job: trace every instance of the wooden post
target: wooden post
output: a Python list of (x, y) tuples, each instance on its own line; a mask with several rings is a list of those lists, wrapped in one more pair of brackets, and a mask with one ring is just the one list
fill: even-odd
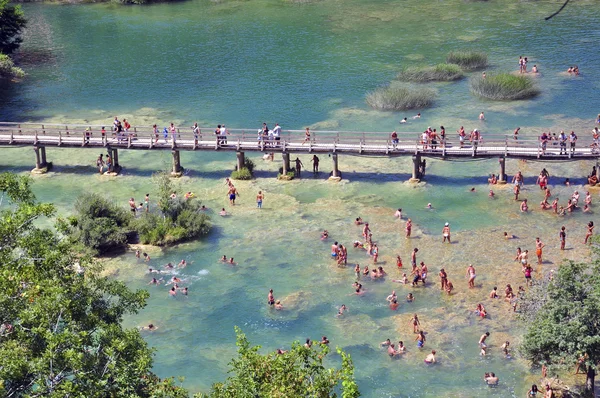
[(236, 166), (238, 171), (242, 169), (241, 168), (245, 167), (245, 157), (244, 152), (238, 151), (237, 153), (236, 151), (237, 160), (237, 164)]
[(181, 167), (180, 160), (180, 152), (177, 150), (173, 150), (172, 153), (173, 160), (171, 176), (176, 177), (181, 177), (183, 174), (183, 168)]
[(421, 155), (418, 153), (412, 156), (413, 163), (412, 172), (412, 176), (410, 180), (408, 181), (413, 182), (419, 182), (421, 177), (420, 173), (421, 161)]
[(290, 157), (289, 153), (282, 153), (283, 165), (282, 171), (282, 175), (287, 175), (291, 168), (290, 165)]
[(500, 168), (500, 174), (499, 174), (497, 183), (500, 184), (506, 184), (506, 176), (505, 167), (506, 159), (505, 157), (501, 157), (499, 158)]
[(332, 177), (337, 178), (341, 175), (340, 174), (338, 167), (338, 155), (339, 154), (335, 153), (333, 155), (332, 153), (333, 168), (332, 173)]
[(39, 174), (43, 174), (47, 172), (49, 168), (50, 165), (46, 163), (46, 158), (45, 147), (41, 146), (35, 146), (33, 147), (36, 157), (36, 166), (32, 171), (32, 173)]

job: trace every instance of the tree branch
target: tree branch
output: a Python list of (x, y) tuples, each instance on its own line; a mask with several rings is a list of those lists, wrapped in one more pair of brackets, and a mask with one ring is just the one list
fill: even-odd
[(566, 6), (569, 2), (571, 0), (566, 0), (564, 4), (561, 6), (559, 10), (549, 16), (545, 18), (546, 21), (552, 18), (561, 12)]

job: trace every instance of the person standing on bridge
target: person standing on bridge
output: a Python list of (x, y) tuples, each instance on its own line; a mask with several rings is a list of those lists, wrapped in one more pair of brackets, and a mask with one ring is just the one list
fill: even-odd
[(296, 175), (299, 179), (301, 176), (301, 171), (303, 166), (304, 166), (300, 159), (297, 157), (295, 161), (295, 165)]
[(276, 147), (280, 144), (279, 143), (281, 136), (281, 127), (277, 122), (275, 126), (275, 127), (272, 131), (274, 140), (275, 140), (274, 146)]
[(306, 127), (305, 132), (305, 138), (302, 144), (302, 145), (307, 142), (309, 142), (310, 144), (311, 136), (309, 128), (310, 127)]
[(564, 131), (561, 131), (559, 137), (558, 137), (560, 148), (560, 155), (564, 154), (566, 155), (567, 154), (566, 149), (567, 136), (565, 135)]
[(314, 174), (318, 174), (319, 172), (319, 158), (315, 155), (313, 155), (313, 157), (311, 161), (313, 164), (313, 172)]
[(572, 154), (575, 152), (575, 148), (577, 139), (578, 138), (574, 131), (571, 131), (570, 136), (569, 134), (570, 149)]
[(201, 132), (200, 127), (199, 129), (198, 124), (197, 122), (191, 127), (193, 132), (195, 142), (197, 143), (199, 136)]
[(173, 123), (171, 123), (169, 128), (169, 132), (170, 132), (172, 137), (172, 141), (175, 142), (177, 133), (177, 130)]

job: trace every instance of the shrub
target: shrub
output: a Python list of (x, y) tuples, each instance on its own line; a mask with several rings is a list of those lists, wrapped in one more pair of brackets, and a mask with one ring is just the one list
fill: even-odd
[(68, 225), (64, 224), (65, 231), (70, 235), (72, 239), (81, 244), (83, 248), (90, 251), (96, 255), (101, 255), (108, 252), (124, 250), (128, 241), (128, 237), (131, 233), (131, 228), (129, 225), (132, 218), (130, 213), (126, 210), (119, 207), (97, 194), (82, 194), (76, 199), (74, 207), (77, 215), (68, 219)]
[(488, 62), (487, 54), (477, 51), (455, 51), (448, 54), (446, 61), (449, 64), (454, 64), (459, 65), (462, 69), (467, 71), (471, 71), (483, 68), (487, 66)]
[(251, 180), (252, 178), (252, 174), (251, 172), (248, 168), (244, 167), (239, 170), (233, 170), (231, 174), (231, 178), (235, 180)]
[(455, 64), (440, 64), (433, 66), (411, 67), (405, 68), (397, 75), (397, 79), (403, 81), (407, 81), (421, 83), (433, 81), (451, 81), (461, 79), (464, 75), (461, 68)]
[(285, 175), (282, 173), (282, 169), (280, 167), (280, 171), (277, 177), (278, 179), (283, 180), (291, 180), (295, 178), (295, 171), (288, 171)]
[(137, 232), (141, 243), (161, 246), (171, 244), (205, 235), (211, 230), (210, 218), (205, 214), (198, 211), (199, 205), (190, 203), (179, 213), (174, 221), (169, 218), (150, 213), (144, 214), (132, 222), (132, 225)]
[(0, 77), (13, 78), (23, 78), (25, 75), (24, 71), (20, 68), (15, 66), (13, 60), (7, 55), (0, 53)]
[(386, 87), (381, 87), (366, 95), (366, 103), (374, 109), (387, 111), (392, 110), (404, 110), (430, 107), (433, 104), (436, 94), (432, 89), (411, 89), (404, 87), (392, 85)]
[(531, 78), (520, 75), (515, 75), (508, 73), (501, 73), (494, 75), (489, 75), (485, 78), (479, 76), (471, 79), (471, 91), (476, 95), (485, 98), (495, 100), (514, 100), (530, 98), (537, 95), (541, 92)]

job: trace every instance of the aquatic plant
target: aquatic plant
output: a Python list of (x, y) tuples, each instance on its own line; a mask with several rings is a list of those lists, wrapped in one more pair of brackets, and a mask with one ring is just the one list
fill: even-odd
[(458, 65), (445, 63), (447, 64), (439, 64), (434, 66), (406, 67), (396, 76), (397, 80), (421, 83), (433, 81), (451, 81), (461, 79), (464, 75), (462, 70)]
[(499, 73), (501, 74), (489, 75), (484, 78), (481, 76), (475, 77), (471, 79), (471, 92), (478, 96), (489, 99), (496, 100), (514, 100), (530, 98), (538, 95), (540, 91), (537, 86), (531, 78), (521, 75), (515, 75), (508, 73)]
[(240, 168), (242, 169), (232, 171), (231, 175), (231, 179), (238, 180), (251, 180), (253, 177), (252, 173), (248, 168), (244, 167)]
[(487, 66), (488, 62), (487, 54), (478, 51), (464, 50), (459, 51), (454, 51), (449, 53), (446, 59), (446, 63), (459, 65), (463, 70), (467, 71), (471, 71), (481, 69)]
[(432, 105), (436, 96), (436, 91), (429, 89), (412, 89), (392, 84), (389, 86), (379, 88), (371, 92), (366, 95), (366, 103), (374, 109), (388, 111), (424, 108), (428, 107)]

